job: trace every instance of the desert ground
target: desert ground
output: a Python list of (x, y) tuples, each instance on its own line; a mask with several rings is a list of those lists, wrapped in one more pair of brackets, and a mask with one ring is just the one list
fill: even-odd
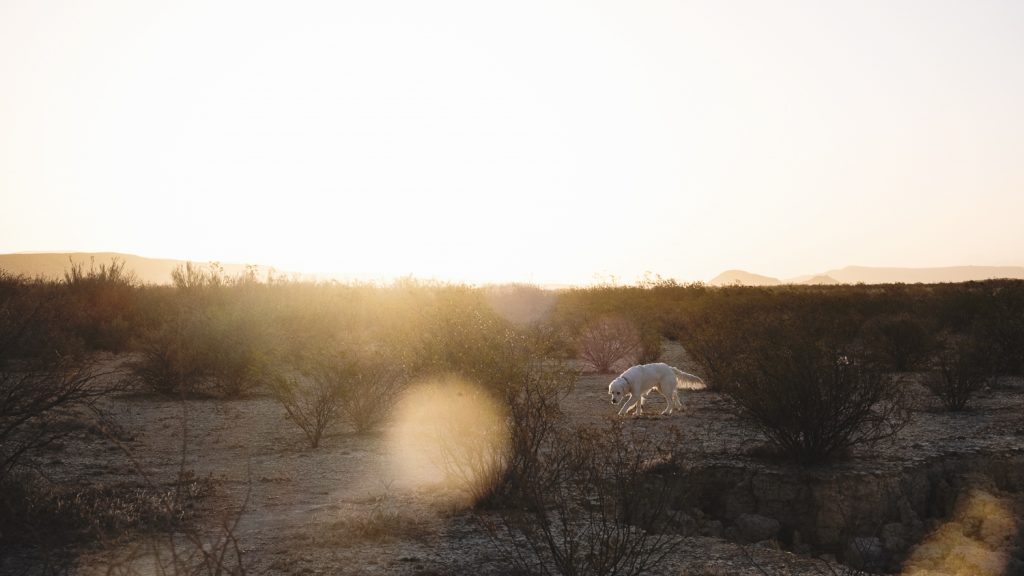
[[(843, 463), (806, 470), (764, 456), (760, 433), (737, 419), (725, 398), (712, 391), (681, 391), (684, 409), (671, 416), (657, 416), (664, 404), (653, 398), (644, 417), (628, 418), (627, 426), (676, 441), (672, 447), (692, 488), (676, 528), (680, 544), (649, 573), (681, 575), (856, 573), (836, 558), (849, 558), (851, 543), (866, 546), (878, 562), (864, 571), (930, 574), (1022, 574), (1020, 518), (1024, 518), (1024, 419), (1024, 387), (1019, 380), (1004, 379), (981, 394), (971, 411), (955, 414), (935, 409), (927, 391), (919, 388), (915, 419), (893, 442), (859, 450)], [(268, 396), (236, 400), (174, 400), (138, 391), (104, 399), (102, 408), (117, 425), (116, 441), (102, 441), (85, 432), (67, 438), (32, 461), (54, 483), (90, 482), (128, 489), (145, 485), (172, 486), (183, 475), (204, 487), (191, 505), (189, 522), (213, 540), (226, 522), (231, 526), (249, 574), (514, 574), (504, 548), (480, 526), (489, 511), (468, 511), (455, 491), (442, 485), (409, 481), (394, 463), (395, 445), (387, 430), (359, 436), (342, 428), (326, 437), (319, 448), (311, 450), (297, 427), (286, 420), (281, 406)], [(72, 574), (101, 574), (130, 568), (138, 573), (156, 573), (151, 557), (166, 544), (163, 535), (137, 534), (117, 541), (62, 552)], [(615, 416), (617, 408), (608, 403), (607, 386), (613, 374), (583, 374), (562, 405), (569, 420), (599, 427)], [(980, 494), (1011, 523), (993, 534), (985, 519), (961, 517), (969, 494)], [(808, 516), (824, 534), (832, 522), (846, 525), (831, 545), (798, 533)], [(678, 344), (666, 343), (665, 361), (695, 371)], [(785, 509), (838, 504), (838, 520), (818, 510), (785, 518)], [(957, 532), (957, 542), (925, 548), (930, 538), (945, 531)], [(22, 569), (28, 560), (13, 556), (0, 571)], [(811, 498), (786, 492), (791, 484), (811, 487)], [(767, 526), (767, 533), (756, 536), (758, 522)]]

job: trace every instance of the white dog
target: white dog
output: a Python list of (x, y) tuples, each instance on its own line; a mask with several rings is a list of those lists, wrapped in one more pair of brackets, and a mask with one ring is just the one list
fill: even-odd
[(657, 390), (667, 400), (667, 407), (661, 414), (672, 414), (675, 408), (683, 408), (676, 391), (681, 388), (690, 389), (701, 389), (706, 387), (703, 379), (663, 363), (653, 363), (654, 364), (637, 365), (628, 369), (610, 383), (609, 388), (612, 404), (618, 404), (625, 394), (629, 396), (618, 414), (622, 415), (635, 408), (635, 415), (640, 416), (643, 412), (643, 404), (649, 392)]

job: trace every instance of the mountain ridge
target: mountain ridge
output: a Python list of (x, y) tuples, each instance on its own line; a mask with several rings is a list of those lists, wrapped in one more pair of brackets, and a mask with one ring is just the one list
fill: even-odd
[[(923, 283), (927, 284), (975, 281), (994, 279), (1024, 279), (1024, 266), (978, 266), (974, 265), (933, 267), (877, 267), (852, 265), (841, 268), (833, 269), (818, 274), (804, 275), (786, 280), (782, 280), (741, 270), (728, 270), (712, 279), (709, 284), (719, 286), (737, 284), (749, 286), (787, 284), (852, 284)], [(756, 283), (744, 281), (745, 278), (766, 279), (775, 283)]]
[[(775, 286), (784, 284), (811, 285), (841, 284), (926, 283), (964, 282), (1000, 278), (1024, 279), (1024, 266), (978, 266), (974, 265), (933, 267), (877, 267), (852, 265), (814, 274), (807, 274), (786, 279), (782, 279), (737, 269), (726, 270), (708, 282), (709, 285)], [(118, 252), (22, 252), (0, 254), (0, 269), (11, 274), (55, 280), (61, 279), (73, 263), (86, 266), (108, 264), (116, 258), (124, 262), (127, 269), (133, 271), (140, 282), (147, 284), (171, 284), (171, 271), (189, 262), (204, 267), (215, 263), (208, 261), (190, 261), (185, 259), (153, 258)], [(269, 266), (232, 263), (216, 263), (226, 276), (236, 276), (253, 265), (262, 273), (275, 269)], [(281, 275), (314, 278), (318, 275), (300, 274), (278, 271)]]

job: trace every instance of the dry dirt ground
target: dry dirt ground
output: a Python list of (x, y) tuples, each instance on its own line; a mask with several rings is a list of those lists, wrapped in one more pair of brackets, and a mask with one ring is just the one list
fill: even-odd
[[(458, 509), (449, 490), (405, 482), (393, 465), (387, 433), (363, 437), (342, 431), (326, 438), (318, 449), (309, 449), (299, 429), (285, 419), (283, 409), (271, 399), (173, 401), (145, 394), (108, 399), (107, 410), (124, 430), (133, 462), (109, 443), (69, 441), (37, 462), (53, 478), (62, 482), (139, 483), (142, 469), (157, 483), (171, 482), (182, 469), (213, 480), (216, 488), (198, 503), (196, 523), (210, 530), (239, 513), (236, 533), (250, 574), (509, 574), (509, 561), (466, 511)], [(894, 444), (855, 454), (846, 467), (897, 465), (931, 452), (984, 449), (988, 446), (1024, 445), (1022, 414), (1024, 391), (1010, 386), (984, 393), (971, 412), (959, 415), (924, 409)], [(747, 459), (760, 441), (757, 432), (736, 419), (723, 399), (714, 393), (682, 391), (684, 410), (671, 417), (646, 416), (628, 423), (657, 434), (676, 426), (682, 435), (683, 453), (691, 459)], [(749, 574), (840, 574), (842, 567), (829, 567), (819, 559), (763, 547), (741, 546), (719, 538), (690, 536), (651, 574), (680, 575)], [(583, 375), (563, 406), (575, 421), (598, 424), (616, 413), (606, 393), (610, 375)], [(79, 551), (76, 573), (101, 573), (114, 561), (149, 544), (146, 536), (108, 548)], [(374, 520), (389, 527), (384, 535), (365, 536), (360, 527)], [(669, 348), (665, 361), (693, 370), (680, 350)]]

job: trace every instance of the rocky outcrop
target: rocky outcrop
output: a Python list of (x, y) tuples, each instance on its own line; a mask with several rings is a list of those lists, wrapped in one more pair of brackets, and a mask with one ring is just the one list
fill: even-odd
[(1024, 493), (1024, 450), (1014, 449), (999, 453), (942, 455), (922, 459), (897, 468), (864, 471), (838, 468), (804, 469), (787, 465), (721, 464), (692, 468), (677, 477), (689, 487), (688, 505), (700, 507), (704, 524), (699, 530), (706, 534), (723, 534), (728, 538), (750, 543), (776, 539), (785, 547), (799, 551), (829, 552), (838, 556), (851, 565), (868, 570), (896, 569), (907, 556), (909, 550), (953, 513), (960, 496), (977, 487), (997, 492)]

